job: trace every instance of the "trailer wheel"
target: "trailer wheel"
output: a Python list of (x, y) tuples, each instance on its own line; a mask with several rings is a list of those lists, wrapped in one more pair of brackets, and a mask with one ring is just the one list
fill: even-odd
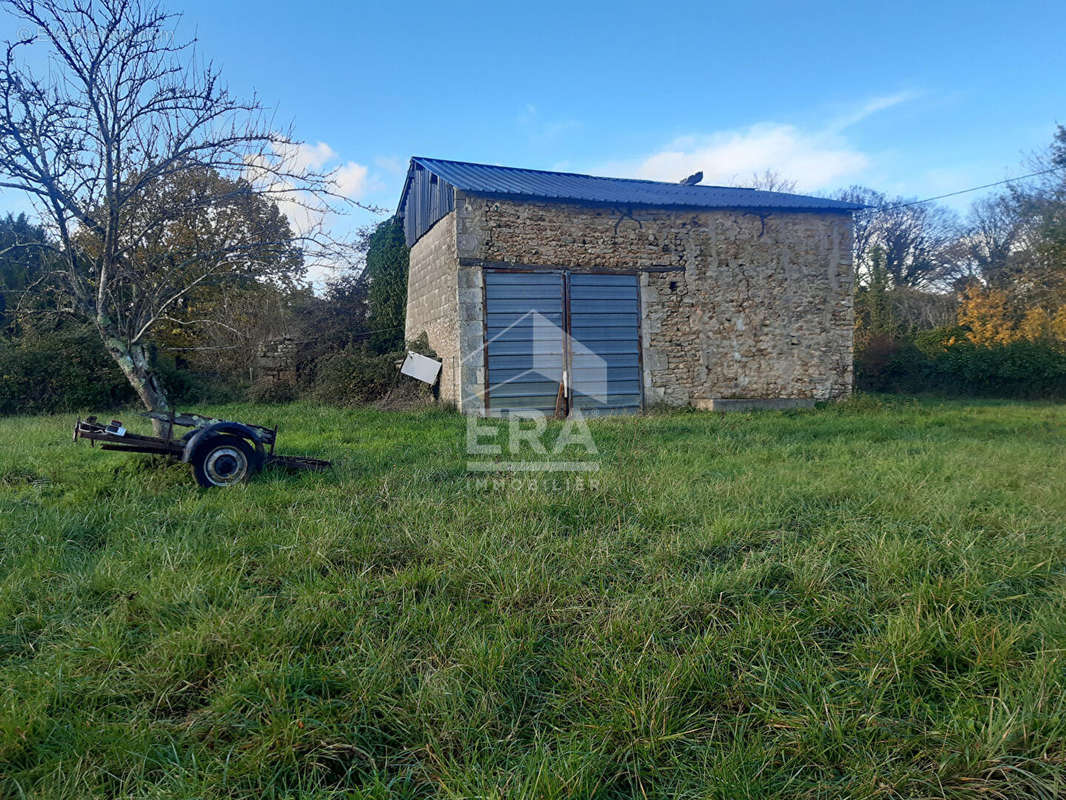
[(192, 463), (194, 475), (199, 485), (204, 488), (221, 487), (228, 487), (247, 481), (254, 470), (254, 451), (248, 443), (237, 436), (219, 434), (211, 436), (199, 443)]

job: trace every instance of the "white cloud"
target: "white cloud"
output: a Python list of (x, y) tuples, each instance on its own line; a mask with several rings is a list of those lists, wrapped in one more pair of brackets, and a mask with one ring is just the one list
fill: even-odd
[[(367, 166), (351, 160), (338, 164), (339, 155), (329, 144), (321, 141), (314, 144), (276, 145), (273, 150), (276, 158), (268, 157), (255, 158), (248, 161), (246, 176), (261, 187), (272, 199), (287, 218), (294, 233), (298, 236), (317, 238), (319, 234), (330, 229), (343, 232), (350, 228), (341, 213), (347, 210), (339, 198), (320, 198), (308, 192), (295, 190), (295, 183), (276, 170), (293, 175), (309, 172), (322, 176), (330, 175), (331, 189), (335, 194), (353, 201), (360, 201), (380, 183)], [(307, 276), (315, 287), (320, 288), (333, 272), (336, 265), (311, 257), (307, 264)]]
[[(330, 164), (339, 157), (336, 151), (327, 143), (319, 141), (315, 144), (301, 143), (289, 145), (275, 145), (274, 150), (278, 158), (276, 165), (280, 171), (294, 175), (305, 173), (330, 174), (332, 179), (332, 191), (349, 200), (360, 200), (372, 185), (369, 168), (352, 160), (338, 166)], [(305, 192), (294, 191), (294, 182), (266, 169), (266, 157), (249, 161), (248, 175), (252, 180), (261, 183), (288, 219), (297, 235), (302, 235), (321, 228), (335, 216), (328, 203)]]
[(294, 171), (311, 170), (317, 171), (322, 169), (327, 163), (337, 157), (336, 152), (326, 143), (321, 141), (316, 144), (300, 143), (293, 146), (278, 147), (279, 155), (283, 156)]
[(358, 200), (365, 194), (368, 183), (368, 167), (350, 160), (345, 164), (337, 168), (334, 174), (334, 182), (338, 193), (353, 200)]
[(846, 129), (879, 112), (911, 99), (913, 93), (903, 92), (893, 95), (874, 98), (856, 109), (833, 120), (825, 128), (806, 130), (794, 125), (777, 122), (761, 122), (745, 128), (679, 137), (660, 150), (642, 158), (604, 165), (602, 173), (665, 181), (678, 181), (695, 172), (703, 171), (705, 184), (746, 184), (754, 174), (770, 170), (787, 179), (795, 180), (801, 191), (809, 191), (830, 187), (855, 177), (870, 165), (870, 156), (848, 142), (844, 134)]
[(794, 180), (806, 191), (820, 188), (862, 171), (870, 162), (866, 155), (831, 136), (803, 131), (792, 125), (760, 122), (745, 129), (684, 137), (675, 140), (661, 150), (635, 162), (612, 164), (605, 169), (608, 173), (653, 180), (678, 181), (695, 172), (702, 170), (706, 184), (741, 184), (755, 173), (771, 170), (786, 178)]
[(893, 94), (875, 97), (871, 99), (858, 108), (844, 114), (835, 119), (827, 128), (831, 131), (840, 132), (863, 121), (869, 117), (917, 97), (919, 93), (912, 91), (904, 91)]

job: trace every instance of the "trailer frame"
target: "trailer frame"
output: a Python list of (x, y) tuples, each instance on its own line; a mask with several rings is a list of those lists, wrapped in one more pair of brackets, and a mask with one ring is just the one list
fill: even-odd
[[(93, 447), (99, 442), (102, 450), (158, 455), (190, 464), (198, 483), (205, 487), (227, 487), (244, 482), (267, 467), (279, 467), (292, 470), (324, 471), (333, 465), (329, 461), (307, 457), (278, 455), (275, 451), (278, 429), (236, 421), (207, 417), (194, 413), (146, 412), (140, 415), (164, 424), (164, 436), (149, 436), (129, 432), (118, 419), (105, 424), (93, 416), (76, 420), (72, 440), (87, 439)], [(191, 429), (177, 439), (174, 435), (174, 426)]]

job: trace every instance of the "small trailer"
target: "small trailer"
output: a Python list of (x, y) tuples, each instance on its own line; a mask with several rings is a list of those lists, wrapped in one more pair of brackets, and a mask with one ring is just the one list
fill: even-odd
[[(322, 471), (330, 467), (332, 462), (312, 458), (276, 455), (274, 450), (278, 429), (206, 417), (197, 414), (148, 412), (143, 415), (163, 424), (165, 436), (146, 436), (129, 432), (119, 420), (101, 423), (94, 417), (76, 420), (73, 440), (88, 439), (94, 447), (98, 441), (104, 450), (162, 455), (191, 465), (198, 484), (203, 487), (229, 487), (246, 481), (265, 467), (274, 466), (296, 470)], [(178, 438), (174, 437), (174, 426), (192, 429)]]

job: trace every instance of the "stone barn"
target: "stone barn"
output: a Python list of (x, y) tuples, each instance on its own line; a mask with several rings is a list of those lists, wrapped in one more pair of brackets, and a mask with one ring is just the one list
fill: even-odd
[(439, 396), (469, 414), (497, 414), (522, 408), (564, 414), (578, 407), (584, 414), (637, 412), (657, 404), (711, 409), (796, 407), (848, 395), (852, 386), (853, 308), (852, 214), (859, 206), (830, 199), (742, 188), (678, 184), (512, 168), (417, 157), (412, 158), (398, 209), (411, 250), (405, 335), (412, 340), (424, 332), (443, 363)]

